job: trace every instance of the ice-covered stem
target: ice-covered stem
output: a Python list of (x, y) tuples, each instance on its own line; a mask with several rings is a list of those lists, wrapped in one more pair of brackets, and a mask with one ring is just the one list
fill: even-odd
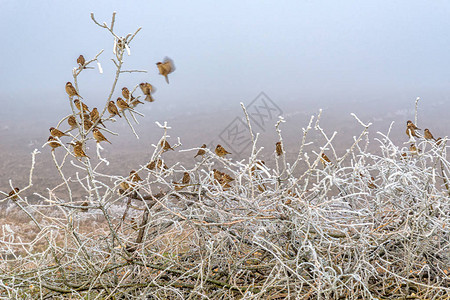
[[(275, 128), (279, 138), (279, 142), (281, 142), (282, 147), (283, 151), (282, 152), (283, 165), (283, 169), (280, 173), (278, 162), (278, 159), (276, 159), (277, 176), (281, 177), (284, 172), (285, 172), (287, 168), (286, 159), (286, 146), (284, 145), (280, 127), (281, 124), (285, 122), (284, 118), (281, 116), (279, 116), (279, 119), (275, 125)], [(276, 152), (275, 155), (277, 155)]]
[[(56, 159), (55, 155), (55, 151), (51, 151), (53, 161), (63, 181), (66, 186), (67, 190), (69, 194), (69, 201), (71, 202), (73, 201), (71, 187), (70, 189), (70, 185), (67, 179), (66, 179), (61, 167), (63, 166), (65, 158), (64, 159), (61, 165), (59, 165)], [(67, 157), (68, 153), (67, 151), (65, 157)]]
[[(132, 131), (136, 138), (139, 139), (139, 137), (131, 123), (128, 119), (125, 113), (125, 109), (122, 114), (123, 115), (125, 119)], [(131, 115), (131, 112), (130, 113)]]
[(418, 103), (420, 99), (420, 97), (417, 97), (415, 101), (415, 110), (414, 125), (415, 123), (417, 127), (418, 115)]
[[(111, 100), (113, 95), (119, 78), (122, 71), (123, 59), (124, 51), (124, 47), (117, 47), (117, 41), (121, 41), (128, 46), (137, 34), (141, 29), (140, 26), (135, 32), (135, 33), (124, 38), (121, 38), (114, 33), (113, 28), (114, 30), (115, 18), (116, 12), (113, 12), (112, 20), (109, 28), (104, 21), (103, 25), (96, 21), (93, 13), (91, 13), (91, 18), (94, 22), (96, 24), (101, 27), (106, 29), (112, 34), (115, 39), (115, 45), (114, 50), (116, 55), (117, 61), (112, 59), (116, 67), (116, 72), (111, 89), (102, 112), (99, 114), (101, 119), (107, 109), (108, 104)], [(143, 70), (132, 70), (133, 72), (137, 71), (139, 72), (143, 72)], [(131, 125), (130, 127), (132, 128), (134, 134), (137, 135)]]
[(314, 115), (312, 115), (309, 122), (307, 127), (306, 128), (302, 128), (303, 131), (303, 135), (300, 148), (298, 153), (297, 158), (292, 166), (289, 170), (289, 174), (292, 175), (295, 170), (295, 169), (298, 164), (302, 159), (303, 151), (304, 147), (311, 144), (312, 143), (306, 143), (306, 140), (308, 132), (312, 129), (312, 123), (314, 119)]
[[(251, 124), (248, 113), (243, 103), (241, 101), (240, 104), (243, 110), (244, 114), (245, 115), (247, 124), (251, 138), (252, 142), (252, 146), (253, 145), (255, 144), (255, 140), (251, 125)], [(251, 149), (254, 149), (254, 145), (253, 148)], [(252, 153), (253, 155), (253, 150)]]
[(365, 124), (353, 113), (350, 114), (357, 120), (360, 125), (364, 127), (364, 129), (361, 133), (359, 137), (357, 138), (349, 149), (347, 149), (346, 153), (338, 160), (338, 164), (339, 163), (343, 162), (350, 153), (352, 153), (355, 147), (368, 132), (369, 127), (373, 124), (371, 123)]

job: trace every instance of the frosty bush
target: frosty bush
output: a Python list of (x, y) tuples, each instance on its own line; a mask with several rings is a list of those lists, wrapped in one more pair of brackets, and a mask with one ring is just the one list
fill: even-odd
[[(341, 157), (332, 148), (336, 133), (329, 135), (320, 127), (320, 114), (312, 116), (303, 133), (297, 157), (293, 159), (274, 153), (276, 165), (270, 166), (261, 161), (261, 145), (249, 129), (252, 146), (250, 157), (240, 161), (220, 157), (208, 148), (192, 168), (186, 169), (181, 161), (174, 166), (166, 165), (164, 144), (170, 128), (166, 123), (160, 125), (162, 136), (155, 144), (151, 159), (123, 172), (137, 171), (125, 177), (98, 171), (109, 163), (101, 154), (102, 148), (92, 138), (93, 126), (84, 128), (85, 115), (74, 106), (75, 97), (69, 97), (71, 113), (59, 122), (57, 128), (72, 116), (77, 122), (70, 136), (48, 141), (61, 144), (52, 154), (55, 166), (61, 177), (60, 185), (48, 189), (48, 195), (36, 194), (42, 200), (34, 203), (21, 194), (32, 187), (34, 164), (38, 151), (33, 152), (28, 184), (16, 193), (2, 192), (2, 201), (16, 206), (8, 212), (20, 221), (21, 228), (2, 223), (0, 235), (0, 296), (13, 299), (20, 298), (60, 299), (65, 298), (116, 299), (359, 299), (407, 297), (425, 299), (446, 299), (450, 294), (449, 163), (446, 150), (447, 137), (438, 142), (418, 137), (404, 145), (390, 139), (389, 134), (377, 133), (378, 155), (368, 151), (370, 124), (365, 124), (355, 116), (355, 124), (361, 127), (361, 134)], [(123, 70), (124, 57), (139, 30), (124, 37), (115, 34), (114, 15), (111, 24), (94, 22), (111, 34), (114, 40), (113, 52), (116, 75), (103, 109), (98, 115), (106, 126), (110, 121), (127, 122), (132, 133), (139, 107), (123, 110), (123, 119), (104, 116), (109, 103), (116, 92), (116, 84), (120, 74), (140, 70)], [(77, 84), (77, 78), (99, 59), (100, 54), (73, 69), (73, 85), (84, 98), (79, 99), (89, 106), (89, 98)], [(74, 157), (74, 149), (66, 144), (66, 139), (79, 142), (83, 151), (90, 145), (89, 158)], [(327, 141), (318, 146), (309, 139), (311, 132), (319, 132)], [(275, 128), (283, 145), (281, 117)], [(69, 163), (78, 171), (67, 175), (63, 167)], [(82, 196), (75, 196), (73, 190), (82, 188)], [(55, 154), (58, 150), (66, 153), (59, 160)], [(184, 149), (195, 155), (200, 148)], [(114, 133), (97, 125), (106, 135)], [(174, 146), (176, 152), (183, 146), (180, 142)]]

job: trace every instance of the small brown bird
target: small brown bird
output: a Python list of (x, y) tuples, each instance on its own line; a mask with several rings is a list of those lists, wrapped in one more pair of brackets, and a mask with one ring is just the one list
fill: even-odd
[(224, 173), (216, 169), (213, 169), (213, 175), (215, 180), (220, 181), (222, 178), (224, 174)]
[(408, 137), (409, 137), (413, 136), (418, 138), (420, 136), (417, 136), (416, 132), (415, 134), (414, 124), (412, 125), (407, 126), (406, 133)]
[(234, 180), (234, 178), (229, 175), (225, 173), (223, 173), (223, 175), (222, 180), (226, 182), (230, 182)]
[(106, 127), (103, 123), (100, 118), (99, 113), (96, 107), (94, 108), (93, 108), (89, 116), (90, 116), (90, 118), (94, 124), (96, 123), (100, 124), (104, 127)]
[(213, 171), (214, 179), (215, 179), (221, 183), (226, 182), (226, 183), (230, 182), (234, 180), (234, 178), (227, 174), (216, 169), (213, 169)]
[(164, 76), (166, 80), (167, 83), (169, 84), (168, 74), (172, 73), (175, 69), (175, 67), (172, 59), (165, 57), (164, 61), (156, 63), (157, 66), (159, 71), (159, 74)]
[(276, 143), (276, 152), (277, 156), (281, 156), (283, 154), (283, 150), (281, 141), (280, 141)]
[(53, 136), (49, 136), (48, 141), (49, 146), (52, 147), (52, 151), (57, 148), (61, 146), (61, 145)]
[(84, 202), (80, 205), (84, 208), (81, 208), (81, 211), (84, 212), (88, 212), (89, 209), (87, 208), (89, 205), (90, 204), (86, 201)]
[(407, 123), (407, 127), (410, 127), (415, 130), (422, 130), (417, 127), (416, 126), (411, 120), (408, 120)]
[(102, 126), (106, 128), (106, 127), (102, 121), (99, 115), (97, 108), (94, 108), (91, 112), (89, 116), (91, 121), (94, 123), (94, 126), (98, 125), (96, 124), (101, 124)]
[(327, 157), (328, 156), (324, 154), (326, 153), (322, 153), (321, 157), (321, 161), (324, 165), (325, 167), (327, 164), (331, 164), (331, 160)]
[(115, 101), (110, 101), (108, 105), (108, 109), (107, 107), (109, 114), (110, 112), (110, 117), (115, 117), (113, 116), (118, 115), (120, 117), (122, 116), (120, 115), (118, 110), (114, 102)]
[(75, 157), (85, 157), (89, 158), (91, 157), (87, 156), (83, 149), (83, 144), (81, 142), (77, 141), (75, 144), (71, 143), (70, 143), (73, 147)]
[(66, 92), (69, 96), (69, 97), (73, 98), (71, 97), (77, 96), (81, 98), (82, 98), (78, 93), (74, 87), (73, 86), (71, 82), (67, 82), (65, 88)]
[(130, 108), (127, 102), (121, 98), (119, 97), (116, 101), (117, 106), (120, 110), (120, 112), (122, 112), (126, 109)]
[(159, 169), (163, 168), (166, 169), (168, 168), (166, 164), (164, 163), (163, 165), (163, 161), (160, 159), (155, 160), (157, 161), (153, 161), (149, 163), (146, 167), (150, 170), (154, 170), (156, 166)]
[(81, 109), (83, 109), (83, 113), (89, 113), (89, 110), (87, 105), (82, 102), (78, 99), (76, 99), (75, 98), (74, 103), (77, 109), (81, 112)]
[(80, 66), (81, 67), (84, 69), (85, 69), (84, 64), (85, 66), (85, 59), (83, 55), (81, 55), (77, 58), (77, 62)]
[(95, 122), (100, 119), (98, 110), (95, 106), (90, 113), (90, 115), (89, 115), (91, 120), (94, 122)]
[(71, 117), (70, 115), (67, 121), (69, 125), (70, 126), (71, 126), (70, 130), (72, 130), (76, 128), (77, 126), (77, 122), (75, 116), (71, 115)]
[(119, 184), (120, 188), (124, 190), (125, 191), (129, 190), (130, 189), (130, 185), (126, 182), (124, 181)]
[(16, 200), (18, 199), (18, 195), (17, 195), (19, 192), (20, 191), (19, 188), (15, 187), (17, 188), (13, 188), (15, 189), (11, 191), (8, 195), (8, 198), (9, 196), (11, 200)]
[(188, 172), (184, 172), (183, 178), (182, 179), (182, 183), (185, 184), (189, 184), (190, 180), (190, 176)]
[(151, 94), (155, 92), (156, 91), (154, 87), (149, 83), (140, 83), (140, 85), (139, 85), (142, 91), (146, 96), (145, 100), (150, 102), (154, 102), (154, 99), (153, 99)]
[(436, 139), (436, 145), (440, 145), (442, 141), (442, 138), (440, 137)]
[(161, 146), (162, 147), (163, 147), (164, 152), (169, 150), (173, 150), (174, 152), (174, 150), (167, 141), (168, 140), (163, 140), (163, 142), (162, 140), (160, 144)]
[(213, 169), (214, 175), (214, 179), (223, 187), (221, 188), (227, 189), (231, 187), (232, 186), (228, 183), (234, 180), (231, 176), (223, 172)]
[(368, 187), (371, 189), (375, 189), (377, 187), (375, 183), (374, 184), (375, 178), (372, 176), (368, 182)]
[(429, 130), (430, 129), (425, 129), (424, 132), (424, 138), (428, 140), (435, 140), (433, 136)]
[(125, 100), (129, 103), (134, 99), (136, 98), (134, 97), (133, 97), (127, 87), (123, 87), (122, 90), (122, 94)]
[(108, 140), (107, 140), (105, 136), (98, 130), (100, 129), (94, 128), (93, 131), (93, 135), (97, 142), (98, 143), (103, 142), (101, 141), (105, 141), (111, 144), (113, 144)]
[(53, 127), (52, 126), (49, 130), (52, 136), (60, 138), (64, 136), (70, 136), (61, 131)]
[(84, 119), (84, 123), (83, 121), (85, 131), (88, 131), (92, 126), (93, 128), (93, 123), (88, 119)]
[(195, 158), (198, 156), (203, 156), (206, 152), (204, 149), (206, 148), (206, 144), (204, 144), (200, 147), (203, 149), (199, 149), (197, 153), (194, 157)]
[(143, 180), (141, 178), (135, 170), (131, 170), (130, 173), (130, 177), (128, 178), (130, 178), (132, 182), (138, 182)]
[(220, 157), (224, 157), (228, 154), (233, 154), (231, 153), (226, 150), (219, 144), (218, 144), (215, 149), (215, 153)]
[(409, 148), (409, 151), (413, 154), (417, 154), (418, 152), (416, 147), (415, 144), (411, 144)]

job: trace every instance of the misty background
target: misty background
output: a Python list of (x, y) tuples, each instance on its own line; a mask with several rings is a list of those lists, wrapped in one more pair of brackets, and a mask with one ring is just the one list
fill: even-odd
[[(414, 104), (416, 97), (420, 97), (418, 127), (430, 129), (436, 137), (449, 135), (450, 73), (450, 2), (446, 1), (255, 1), (75, 1), (1, 1), (0, 5), (0, 31), (3, 42), (0, 63), (0, 189), (9, 189), (8, 179), (26, 184), (33, 149), (37, 148), (43, 153), (38, 156), (36, 183), (58, 177), (50, 158), (50, 148), (41, 148), (49, 136), (49, 128), (70, 113), (65, 83), (73, 80), (72, 70), (80, 53), (88, 60), (104, 49), (100, 59), (104, 72), (100, 75), (97, 69), (83, 71), (78, 78), (80, 93), (89, 107), (103, 107), (113, 82), (115, 68), (112, 62), (113, 39), (109, 32), (95, 25), (89, 17), (94, 12), (97, 21), (110, 23), (113, 10), (117, 12), (115, 30), (123, 36), (143, 27), (131, 44), (131, 56), (125, 56), (124, 69), (146, 69), (148, 73), (121, 74), (113, 99), (119, 98), (122, 86), (133, 87), (141, 82), (149, 82), (156, 87), (155, 102), (142, 105), (138, 110), (146, 115), (135, 128), (141, 139), (136, 140), (124, 121), (107, 126), (120, 136), (105, 135), (114, 145), (105, 145), (104, 155), (112, 160), (112, 167), (127, 174), (131, 166), (146, 163), (162, 133), (154, 123), (167, 121), (172, 128), (169, 141), (174, 144), (180, 136), (183, 150), (219, 140), (218, 136), (242, 111), (239, 103), (249, 104), (263, 91), (282, 110), (287, 122), (282, 126), (287, 153), (296, 153), (302, 135), (311, 115), (323, 108), (322, 125), (329, 134), (337, 130), (338, 150), (343, 152), (362, 129), (349, 113), (356, 113), (363, 122), (372, 122), (371, 138), (377, 137), (376, 131), (386, 132), (393, 120), (392, 135), (400, 145), (408, 140), (405, 134), (405, 120), (414, 119)], [(274, 128), (275, 121), (262, 130), (261, 144), (267, 150), (264, 155), (271, 157), (277, 137)], [(172, 57), (176, 67), (168, 86), (154, 64), (166, 56)], [(174, 162), (191, 157), (195, 153), (181, 152), (169, 158)], [(95, 157), (94, 145), (89, 151)], [(142, 95), (139, 88), (134, 95)]]

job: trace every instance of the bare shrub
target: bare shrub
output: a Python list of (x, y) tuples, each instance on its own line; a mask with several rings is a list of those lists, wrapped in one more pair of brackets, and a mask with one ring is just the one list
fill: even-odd
[[(249, 139), (253, 140), (251, 154), (242, 162), (218, 156), (208, 148), (193, 167), (186, 170), (181, 162), (166, 167), (164, 145), (171, 127), (158, 123), (163, 137), (155, 143), (151, 159), (133, 167), (142, 180), (98, 171), (109, 163), (101, 156), (102, 148), (92, 138), (92, 127), (86, 130), (83, 125), (85, 116), (80, 114), (69, 96), (71, 113), (59, 122), (57, 128), (71, 116), (77, 118), (76, 134), (68, 133), (73, 141), (90, 146), (89, 158), (75, 157), (73, 149), (64, 142), (67, 136), (55, 140), (62, 145), (52, 152), (56, 171), (61, 177), (61, 184), (48, 189), (48, 195), (35, 194), (41, 201), (32, 202), (22, 193), (33, 188), (32, 179), (37, 150), (33, 153), (28, 186), (22, 187), (17, 195), (1, 192), (4, 197), (0, 202), (7, 203), (6, 223), (0, 225), (0, 296), (14, 298), (40, 298), (40, 299), (86, 298), (86, 299), (371, 299), (371, 298), (421, 297), (421, 299), (444, 299), (450, 295), (449, 166), (446, 150), (447, 137), (438, 142), (419, 137), (399, 146), (389, 136), (378, 132), (374, 142), (379, 144), (380, 155), (368, 152), (370, 124), (365, 124), (355, 116), (355, 124), (362, 127), (360, 134), (342, 157), (337, 155), (333, 147), (336, 133), (329, 135), (320, 127), (320, 114), (312, 116), (304, 130), (296, 159), (287, 158), (283, 149), (275, 153), (275, 142), (283, 143), (282, 118), (274, 125), (280, 139), (274, 142), (275, 165), (270, 167), (259, 160), (262, 148), (250, 129)], [(124, 57), (139, 30), (124, 37), (117, 35), (114, 29), (115, 15), (110, 25), (94, 22), (113, 36), (116, 77), (99, 118), (107, 125), (110, 121), (126, 122), (137, 137), (132, 123), (141, 115), (137, 108), (123, 111), (123, 119), (107, 117), (107, 106), (116, 92), (116, 83), (122, 72), (138, 72), (139, 70), (123, 70)], [(78, 89), (77, 79), (96, 62), (101, 53), (73, 70), (73, 85), (84, 98), (79, 100), (89, 104), (88, 96)], [(325, 137), (326, 143), (320, 146), (309, 140), (309, 133), (316, 131)], [(183, 146), (180, 140), (173, 146), (176, 152)], [(201, 148), (187, 149), (194, 156)], [(97, 126), (106, 134), (115, 134)]]

